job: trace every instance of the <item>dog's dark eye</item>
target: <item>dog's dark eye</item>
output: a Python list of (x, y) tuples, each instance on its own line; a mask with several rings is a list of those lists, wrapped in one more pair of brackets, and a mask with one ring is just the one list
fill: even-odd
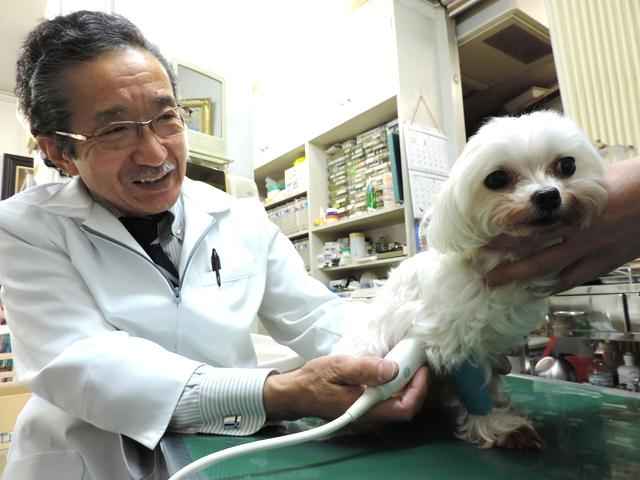
[(488, 175), (484, 180), (484, 184), (488, 189), (493, 190), (498, 190), (506, 187), (510, 182), (511, 178), (508, 172), (504, 170), (496, 170)]
[(556, 169), (558, 174), (563, 177), (570, 177), (575, 173), (576, 169), (575, 161), (574, 157), (566, 156), (568, 157), (563, 157), (558, 160)]

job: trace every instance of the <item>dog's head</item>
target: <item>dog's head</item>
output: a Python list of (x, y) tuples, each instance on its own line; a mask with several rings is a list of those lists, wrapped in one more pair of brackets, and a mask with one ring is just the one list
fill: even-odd
[(543, 111), (517, 117), (496, 118), (487, 123), (469, 141), (453, 168), (434, 204), (427, 230), (428, 247), (444, 252), (463, 252), (486, 245), (492, 238), (504, 233), (516, 236), (528, 236), (535, 232), (562, 224), (587, 225), (593, 216), (601, 212), (606, 205), (607, 193), (603, 182), (604, 168), (601, 158), (584, 133), (569, 119), (553, 112)]

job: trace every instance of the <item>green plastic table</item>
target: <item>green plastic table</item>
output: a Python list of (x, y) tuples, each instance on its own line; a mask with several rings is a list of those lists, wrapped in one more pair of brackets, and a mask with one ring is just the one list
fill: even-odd
[[(515, 406), (531, 418), (547, 445), (542, 452), (495, 449), (483, 450), (455, 439), (451, 434), (435, 424), (410, 424), (365, 434), (339, 433), (328, 439), (239, 457), (210, 467), (192, 478), (197, 479), (266, 479), (365, 479), (369, 480), (436, 479), (492, 479), (589, 480), (593, 479), (640, 480), (640, 394), (630, 393), (586, 385), (511, 375), (505, 381)], [(212, 452), (243, 443), (312, 427), (321, 423), (316, 419), (307, 419), (261, 430), (258, 435), (243, 438), (199, 435), (167, 435), (161, 445), (170, 473), (190, 462)]]

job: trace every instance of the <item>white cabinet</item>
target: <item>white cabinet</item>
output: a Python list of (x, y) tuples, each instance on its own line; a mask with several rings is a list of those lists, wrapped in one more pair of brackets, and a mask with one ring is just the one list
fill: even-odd
[(327, 36), (311, 55), (309, 82), (313, 87), (308, 93), (314, 108), (311, 123), (310, 136), (317, 135), (345, 122), (359, 114), (395, 95), (398, 90), (398, 77), (397, 61), (392, 13), (393, 1), (372, 1), (368, 2), (348, 16), (327, 27)]
[(393, 27), (392, 8), (393, 2), (382, 2), (369, 2), (353, 13), (342, 29), (339, 50), (344, 73), (341, 77), (341, 83), (338, 87), (337, 106), (343, 110), (342, 116), (345, 121), (396, 94), (398, 85), (397, 76), (397, 65)]
[(269, 77), (259, 79), (259, 91), (255, 96), (254, 169), (261, 166), (314, 136), (344, 122), (396, 94), (398, 89), (396, 53), (392, 13), (393, 2), (386, 0), (371, 0), (345, 17), (341, 17), (334, 23), (326, 25), (325, 32), (321, 39), (300, 39), (307, 47), (304, 57), (291, 59), (281, 71), (270, 72)]
[(284, 154), (304, 141), (306, 120), (305, 112), (309, 111), (308, 107), (304, 104), (306, 96), (300, 84), (293, 82), (293, 79), (283, 79), (281, 83), (276, 84), (275, 81), (268, 81), (261, 87), (263, 92), (255, 98), (254, 160), (253, 165), (257, 168)]
[[(402, 259), (383, 256), (374, 263), (352, 264), (345, 268), (318, 268), (317, 256), (322, 252), (323, 243), (347, 236), (352, 232), (363, 232), (374, 240), (381, 237), (406, 244), (409, 256), (416, 252), (415, 229), (406, 162), (402, 157), (399, 175), (403, 178), (404, 205), (388, 207), (329, 225), (318, 226), (313, 223), (329, 205), (329, 185), (327, 167), (329, 147), (397, 118), (401, 126), (410, 123), (423, 127), (432, 127), (414, 114), (414, 107), (423, 98), (441, 98), (440, 106), (427, 121), (437, 121), (455, 149), (460, 149), (459, 139), (464, 137), (462, 111), (455, 106), (461, 103), (462, 93), (458, 82), (452, 80), (459, 72), (453, 24), (441, 7), (421, 0), (371, 0), (333, 25), (327, 25), (326, 36), (305, 58), (290, 59), (300, 68), (294, 79), (289, 68), (287, 75), (278, 80), (276, 75), (261, 84), (262, 89), (257, 97), (254, 173), (261, 195), (265, 194), (264, 181), (267, 176), (279, 181), (295, 159), (304, 153), (308, 163), (308, 188), (305, 193), (308, 204), (308, 228), (299, 235), (308, 238), (310, 273), (327, 284), (331, 280), (352, 276), (371, 269), (382, 274)], [(432, 65), (423, 65), (420, 61), (426, 58), (433, 59)], [(401, 128), (400, 146), (404, 148)], [(406, 61), (414, 55), (416, 62)]]

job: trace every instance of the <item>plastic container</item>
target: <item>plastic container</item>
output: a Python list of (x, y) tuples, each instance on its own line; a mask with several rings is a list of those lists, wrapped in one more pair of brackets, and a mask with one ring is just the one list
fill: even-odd
[(362, 258), (367, 256), (367, 252), (365, 238), (365, 234), (358, 232), (354, 232), (349, 234), (349, 238), (350, 248), (352, 258), (357, 259)]
[(622, 388), (633, 391), (637, 382), (640, 377), (640, 368), (634, 364), (634, 360), (633, 356), (630, 352), (626, 352), (623, 357), (624, 364), (618, 367), (619, 386)]
[(338, 222), (339, 218), (339, 213), (337, 209), (331, 208), (326, 209), (325, 221), (327, 224), (334, 223)]
[(391, 172), (383, 174), (383, 179), (382, 202), (384, 207), (388, 207), (394, 204), (395, 200), (393, 188), (393, 178)]

